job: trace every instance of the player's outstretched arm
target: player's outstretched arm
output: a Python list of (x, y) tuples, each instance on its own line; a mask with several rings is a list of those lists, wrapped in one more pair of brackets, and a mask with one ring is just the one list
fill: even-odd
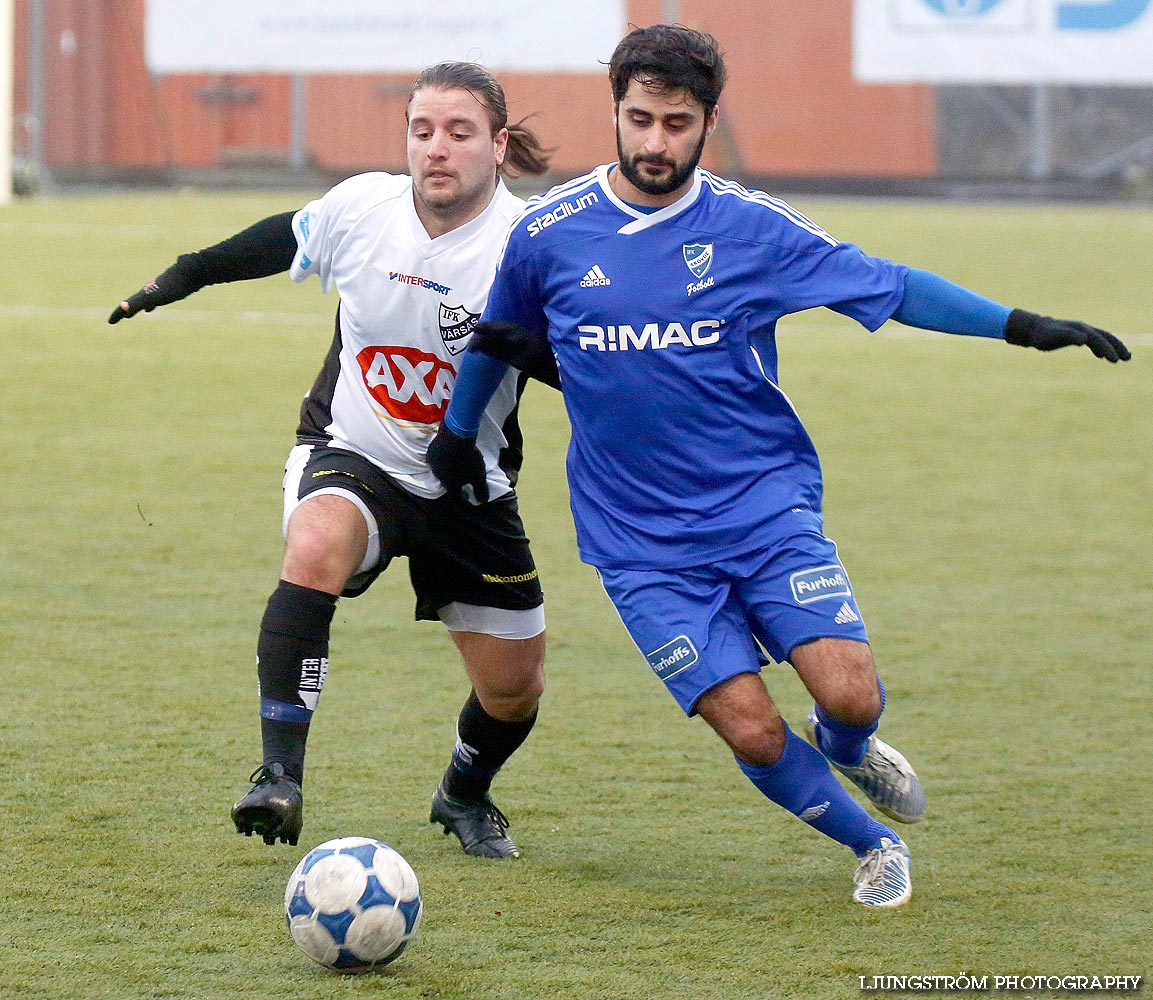
[(1048, 351), (1070, 346), (1086, 346), (1098, 357), (1114, 362), (1131, 359), (1130, 352), (1119, 338), (1108, 332), (1081, 322), (1056, 319), (1002, 305), (954, 284), (931, 272), (920, 269), (909, 269), (904, 297), (893, 318), (908, 325), (947, 333), (1003, 339), (1012, 344)]
[(297, 243), (292, 228), (293, 211), (268, 217), (215, 245), (200, 251), (180, 255), (175, 263), (137, 292), (120, 303), (111, 313), (108, 322), (113, 325), (142, 311), (149, 312), (157, 307), (181, 300), (206, 285), (264, 277), (288, 270), (296, 253)]

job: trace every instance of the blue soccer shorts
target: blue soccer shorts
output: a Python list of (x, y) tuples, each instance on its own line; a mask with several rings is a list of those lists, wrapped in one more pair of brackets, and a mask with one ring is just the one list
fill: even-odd
[(760, 646), (777, 662), (786, 663), (793, 648), (815, 639), (831, 637), (868, 642), (865, 625), (834, 543), (821, 532), (819, 516), (807, 512), (802, 516), (781, 518), (791, 530), (762, 549), (707, 566), (673, 570), (598, 569), (601, 581), (635, 644), (685, 712), (691, 716), (701, 695), (724, 680), (741, 673), (758, 672), (766, 661)]

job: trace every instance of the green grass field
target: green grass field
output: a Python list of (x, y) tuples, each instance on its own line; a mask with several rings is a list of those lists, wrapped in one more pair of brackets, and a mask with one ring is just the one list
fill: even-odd
[[(887, 326), (874, 336), (829, 312), (795, 317), (781, 328), (781, 379), (816, 440), (825, 464), (827, 528), (852, 575), (890, 696), (883, 732), (915, 762), (929, 796), (929, 817), (906, 833), (914, 855), (914, 900), (898, 912), (867, 912), (849, 901), (852, 856), (761, 799), (701, 721), (686, 721), (630, 644), (591, 570), (577, 561), (561, 464), (567, 431), (558, 396), (537, 386), (524, 402), (527, 458), (521, 504), (550, 598), (550, 685), (536, 732), (495, 788), (524, 856), (511, 865), (468, 858), (427, 822), (428, 801), (450, 749), (465, 677), (440, 627), (412, 622), (406, 567), (398, 565), (368, 594), (337, 609), (330, 678), (311, 733), (305, 831), (299, 848), (269, 847), (233, 833), (227, 811), (259, 759), (254, 660), (256, 626), (280, 568), (280, 476), (299, 406), (328, 345), (336, 299), (282, 277), (207, 289), (187, 301), (109, 328), (108, 311), (183, 251), (212, 243), (266, 214), (300, 206), (307, 196), (184, 194), (22, 201), (0, 208), (7, 263), (0, 275), (3, 449), (0, 453), (0, 625), (5, 705), (0, 717), (0, 1000), (467, 998), (471, 1000), (854, 997), (873, 976), (1146, 975), (1153, 973), (1153, 807), (1143, 779), (1152, 755), (1153, 566), (1153, 210), (1134, 208), (794, 200), (828, 230), (873, 252), (927, 267), (1004, 302), (1099, 323), (1129, 339), (1135, 360), (1113, 367), (1079, 350), (1047, 354)], [(407, 954), (381, 974), (341, 979), (313, 965), (291, 944), (281, 916), (284, 881), (305, 849), (352, 833), (385, 839), (412, 861), (425, 890), (425, 923)], [(765, 678), (796, 727), (808, 706), (789, 668), (772, 665)]]

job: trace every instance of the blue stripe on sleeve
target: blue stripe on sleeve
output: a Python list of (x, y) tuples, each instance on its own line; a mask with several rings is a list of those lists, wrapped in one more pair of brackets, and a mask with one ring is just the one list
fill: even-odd
[(892, 318), (906, 325), (953, 334), (994, 338), (1003, 338), (1005, 325), (1011, 309), (959, 286), (929, 271), (913, 268), (908, 272), (904, 298)]
[(505, 376), (509, 370), (509, 365), (477, 350), (467, 350), (464, 355), (456, 379), (450, 403), (443, 420), (444, 425), (456, 434), (467, 437), (475, 437), (478, 432), (483, 412)]

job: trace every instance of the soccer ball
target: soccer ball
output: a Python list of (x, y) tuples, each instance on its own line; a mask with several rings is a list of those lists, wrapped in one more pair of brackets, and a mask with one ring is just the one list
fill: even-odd
[(308, 957), (320, 964), (341, 973), (361, 972), (387, 964), (402, 953), (417, 930), (422, 912), (422, 899), (417, 877), (408, 862), (396, 851), (380, 841), (361, 837), (347, 837), (326, 841), (306, 854), (288, 880), (285, 895), (286, 923), (295, 942)]

